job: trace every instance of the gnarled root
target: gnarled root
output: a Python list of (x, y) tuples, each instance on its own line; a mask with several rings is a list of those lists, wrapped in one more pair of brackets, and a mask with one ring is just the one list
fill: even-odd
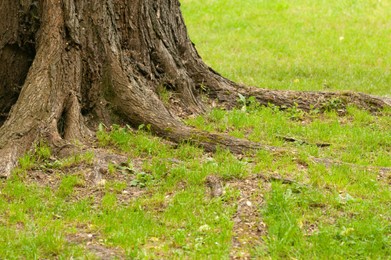
[(210, 98), (214, 99), (223, 104), (228, 108), (236, 107), (239, 94), (247, 98), (254, 97), (258, 103), (265, 106), (274, 105), (282, 108), (295, 107), (307, 112), (313, 109), (321, 111), (330, 110), (340, 110), (344, 111), (348, 105), (354, 105), (359, 108), (367, 110), (371, 112), (378, 112), (387, 107), (391, 107), (391, 98), (370, 95), (361, 93), (345, 91), (337, 92), (311, 91), (272, 90), (245, 86), (237, 84), (223, 77), (213, 70), (199, 60), (193, 64), (198, 67), (197, 71), (203, 70), (205, 72), (200, 75), (194, 75), (196, 84), (202, 88), (202, 91), (206, 92)]

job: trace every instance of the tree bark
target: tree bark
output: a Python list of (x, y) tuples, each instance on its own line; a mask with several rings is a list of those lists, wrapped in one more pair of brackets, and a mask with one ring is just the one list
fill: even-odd
[[(221, 76), (203, 62), (189, 38), (181, 13), (178, 0), (3, 0), (0, 4), (0, 103), (0, 175), (9, 176), (19, 157), (38, 141), (43, 139), (58, 150), (75, 140), (83, 141), (90, 137), (93, 129), (101, 122), (108, 125), (114, 123), (127, 123), (134, 126), (149, 124), (154, 132), (175, 142), (191, 140), (212, 151), (218, 146), (229, 148), (235, 153), (250, 148), (266, 148), (258, 144), (222, 135), (205, 133), (191, 128), (183, 124), (179, 117), (185, 115), (203, 113), (208, 107), (208, 102), (202, 101), (204, 96), (217, 101), (229, 108), (235, 106), (238, 94), (253, 96), (262, 104), (272, 103), (281, 106), (297, 106), (302, 109), (322, 108), (331, 100), (339, 98), (343, 104), (352, 103), (369, 110), (378, 110), (391, 104), (390, 100), (363, 94), (346, 93), (306, 92), (276, 91), (240, 86)], [(171, 93), (171, 106), (162, 101), (160, 95), (162, 90)]]

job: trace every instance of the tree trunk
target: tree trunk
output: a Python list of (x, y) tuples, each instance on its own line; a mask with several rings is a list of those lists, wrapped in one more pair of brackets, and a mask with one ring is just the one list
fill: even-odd
[[(2, 0), (0, 6), (0, 104), (0, 175), (8, 176), (20, 156), (36, 142), (43, 139), (59, 151), (74, 140), (86, 140), (100, 121), (106, 124), (126, 122), (131, 125), (149, 124), (154, 132), (175, 142), (190, 140), (197, 142), (208, 150), (214, 150), (217, 145), (239, 152), (244, 149), (263, 147), (258, 144), (226, 136), (201, 132), (184, 125), (179, 118), (184, 115), (203, 113), (208, 108), (208, 102), (202, 102), (202, 95), (217, 101), (229, 108), (235, 106), (238, 93), (247, 96), (255, 96), (261, 104), (272, 103), (281, 106), (297, 105), (301, 109), (320, 108), (333, 98), (340, 98), (345, 103), (353, 102), (359, 106), (372, 110), (391, 105), (389, 100), (362, 94), (347, 93), (343, 94), (334, 93), (274, 91), (240, 86), (224, 78), (204, 64), (188, 37), (177, 0)], [(160, 95), (162, 91), (171, 92), (171, 106), (161, 100)]]

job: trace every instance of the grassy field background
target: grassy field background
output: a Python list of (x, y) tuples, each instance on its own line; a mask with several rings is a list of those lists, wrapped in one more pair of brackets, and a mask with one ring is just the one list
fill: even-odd
[(350, 90), (382, 95), (391, 95), (391, 77), (390, 73), (391, 57), (391, 2), (376, 0), (341, 0), (319, 1), (300, 0), (294, 1), (249, 0), (240, 2), (236, 0), (182, 0), (182, 7), (191, 37), (200, 53), (207, 63), (227, 77), (235, 81), (264, 88), (304, 90)]
[[(288, 259), (391, 259), (391, 109), (374, 114), (350, 106), (341, 116), (337, 99), (324, 114), (314, 110), (307, 113), (293, 107), (282, 112), (275, 106), (261, 107), (250, 100), (238, 101), (238, 107), (230, 111), (214, 109), (205, 115), (187, 119), (188, 124), (207, 131), (222, 132), (285, 149), (277, 152), (259, 150), (238, 156), (222, 149), (214, 153), (205, 153), (201, 148), (185, 143), (176, 146), (151, 134), (146, 125), (135, 131), (126, 126), (101, 126), (97, 133), (97, 142), (91, 150), (59, 160), (53, 157), (51, 149), (42, 142), (20, 159), (19, 166), (9, 180), (0, 180), (0, 259), (9, 259)], [(191, 37), (205, 61), (228, 78), (247, 84), (267, 88), (305, 90), (351, 90), (380, 95), (390, 95), (390, 73), (391, 1), (336, 1), (294, 1), (182, 0), (182, 7)], [(210, 196), (211, 180), (221, 185), (223, 193), (218, 196)], [(96, 168), (96, 161), (103, 162), (104, 168)], [(112, 157), (101, 157), (108, 152)]]

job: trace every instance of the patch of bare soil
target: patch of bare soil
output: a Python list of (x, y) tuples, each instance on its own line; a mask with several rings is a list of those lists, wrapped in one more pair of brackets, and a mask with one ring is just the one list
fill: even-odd
[[(92, 163), (82, 163), (62, 168), (57, 169), (42, 167), (36, 168), (28, 171), (25, 178), (26, 182), (31, 182), (43, 186), (49, 187), (53, 190), (58, 190), (62, 180), (66, 175), (77, 175), (80, 180), (75, 186), (72, 194), (69, 199), (74, 200), (78, 200), (89, 197), (93, 199), (94, 203), (99, 204), (102, 198), (107, 191), (114, 191), (109, 189), (105, 188), (108, 182), (120, 182), (126, 184), (126, 188), (120, 190), (116, 190), (118, 202), (122, 204), (126, 204), (130, 200), (141, 196), (145, 194), (145, 190), (130, 183), (136, 178), (136, 174), (141, 167), (142, 163), (142, 159), (137, 159), (131, 158), (132, 168), (127, 167), (130, 159), (126, 156), (103, 149), (90, 149), (94, 154), (94, 159)], [(114, 172), (109, 170), (110, 167), (115, 168)]]
[(222, 180), (213, 175), (207, 177), (206, 182), (207, 187), (209, 187), (211, 197), (220, 197), (224, 192), (224, 188), (231, 188), (239, 190), (240, 194), (237, 204), (237, 210), (233, 218), (234, 222), (232, 248), (230, 255), (230, 259), (250, 259), (253, 252), (257, 250), (263, 250), (263, 238), (267, 233), (266, 224), (262, 221), (262, 217), (259, 210), (264, 202), (263, 194), (270, 189), (270, 182), (258, 176), (253, 176), (244, 180), (243, 179), (230, 181), (223, 186)]
[(379, 174), (377, 179), (388, 185), (391, 185), (391, 168), (388, 168), (384, 167), (380, 169)]
[(123, 250), (106, 246), (103, 242), (103, 239), (101, 239), (99, 234), (90, 233), (82, 231), (76, 233), (67, 235), (67, 241), (72, 244), (76, 244), (84, 246), (86, 250), (96, 257), (98, 259), (125, 259)]
[(240, 192), (240, 196), (238, 202), (237, 211), (234, 217), (234, 232), (232, 250), (230, 255), (231, 259), (251, 259), (251, 252), (263, 249), (263, 238), (267, 233), (266, 224), (262, 221), (262, 217), (260, 213), (260, 210), (264, 201), (263, 194), (265, 194), (266, 190), (270, 189), (270, 184), (257, 176), (254, 176), (244, 180), (238, 180), (228, 183), (229, 186), (238, 189)]

